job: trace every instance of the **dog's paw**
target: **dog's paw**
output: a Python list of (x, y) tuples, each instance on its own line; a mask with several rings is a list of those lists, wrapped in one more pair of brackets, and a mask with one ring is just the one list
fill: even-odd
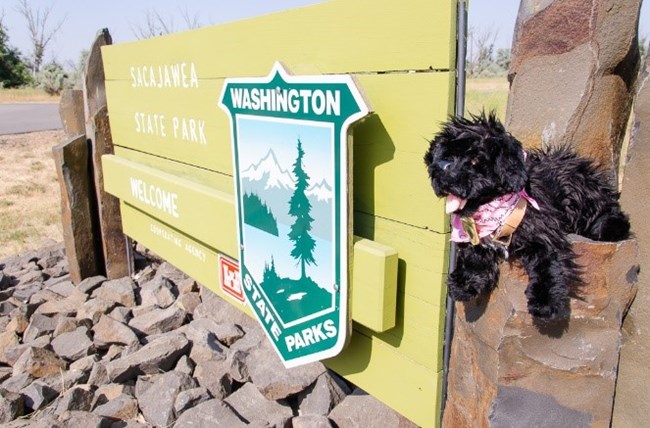
[(611, 242), (617, 242), (629, 238), (630, 225), (629, 220), (621, 215), (618, 217), (611, 217), (604, 221), (600, 228), (596, 239), (600, 241)]
[(548, 301), (540, 301), (536, 299), (530, 299), (528, 302), (528, 310), (531, 315), (537, 318), (545, 320), (554, 320), (563, 318), (567, 315), (569, 303), (568, 297), (564, 298), (549, 299)]
[(454, 301), (470, 301), (477, 297), (478, 293), (474, 290), (470, 289), (465, 289), (457, 287), (453, 287), (449, 286), (448, 289), (449, 294)]
[(485, 278), (475, 275), (462, 275), (455, 272), (449, 276), (448, 283), (448, 293), (454, 301), (469, 301), (475, 299), (478, 295), (483, 294), (488, 287), (485, 282)]

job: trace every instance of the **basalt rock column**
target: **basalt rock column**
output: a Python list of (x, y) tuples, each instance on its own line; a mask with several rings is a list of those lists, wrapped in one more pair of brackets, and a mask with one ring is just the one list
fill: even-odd
[(520, 265), (503, 263), (498, 286), (489, 297), (473, 303), (456, 304), (457, 311), (449, 374), (448, 394), (443, 423), (444, 427), (530, 427), (534, 426), (579, 427), (610, 427), (621, 341), (621, 326), (623, 318), (637, 291), (638, 247), (634, 239), (616, 243), (593, 242), (576, 236), (573, 245), (580, 265), (585, 267), (584, 286), (572, 288), (570, 315), (567, 319), (550, 322), (539, 321), (528, 314), (525, 293), (527, 278)]
[(576, 148), (579, 153), (590, 157), (610, 170), (613, 180), (618, 168), (620, 153), (632, 102), (639, 61), (637, 34), (640, 0), (619, 1), (609, 0), (522, 0), (517, 21), (508, 78), (511, 83), (506, 122), (508, 130), (528, 147), (543, 147), (567, 144)]

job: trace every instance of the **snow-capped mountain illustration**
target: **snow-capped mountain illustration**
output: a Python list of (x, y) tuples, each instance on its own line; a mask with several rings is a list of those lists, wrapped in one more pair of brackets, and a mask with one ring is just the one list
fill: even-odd
[[(265, 156), (258, 160), (251, 160), (250, 165), (241, 174), (242, 189), (245, 193), (257, 195), (270, 210), (280, 224), (291, 225), (296, 219), (289, 215), (289, 201), (296, 187), (292, 172), (282, 167), (273, 150), (269, 149)], [(305, 192), (311, 204), (311, 216), (315, 220), (312, 226), (314, 235), (326, 239), (331, 239), (332, 227), (332, 220), (333, 188), (325, 177), (320, 182), (310, 186)], [(310, 171), (306, 171), (308, 175)]]
[(266, 155), (257, 163), (251, 165), (241, 173), (241, 177), (252, 182), (258, 182), (262, 180), (266, 180), (264, 187), (265, 190), (274, 188), (291, 190), (295, 189), (295, 184), (291, 173), (280, 166), (278, 162), (275, 154), (271, 148)]
[(332, 200), (333, 196), (333, 190), (331, 186), (327, 182), (324, 178), (321, 182), (314, 185), (306, 191), (306, 195), (311, 198), (316, 198), (317, 201), (323, 201), (328, 202)]

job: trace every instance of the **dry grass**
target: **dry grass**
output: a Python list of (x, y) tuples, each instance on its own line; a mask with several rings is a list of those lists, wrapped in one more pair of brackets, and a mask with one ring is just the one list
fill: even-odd
[(37, 248), (47, 239), (62, 240), (62, 230), (60, 214), (60, 190), (52, 155), (52, 147), (64, 140), (64, 131), (46, 131), (32, 133), (0, 136), (0, 259), (9, 256), (17, 254), (27, 249)]
[(60, 96), (50, 96), (41, 89), (35, 88), (28, 88), (10, 89), (2, 88), (0, 91), (0, 103), (15, 103), (38, 102), (58, 103), (60, 100)]
[(468, 79), (467, 78), (465, 108), (466, 113), (472, 113), (476, 114), (483, 110), (487, 111), (494, 110), (502, 121), (505, 119), (505, 115), (509, 88), (509, 84), (505, 76), (501, 77)]

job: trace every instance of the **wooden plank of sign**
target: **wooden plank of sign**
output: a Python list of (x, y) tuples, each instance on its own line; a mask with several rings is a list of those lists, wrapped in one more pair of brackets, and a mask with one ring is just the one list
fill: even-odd
[(355, 182), (355, 211), (369, 214), (440, 232), (448, 231), (448, 218), (444, 214), (443, 203), (433, 194), (423, 159), (424, 154), (429, 145), (428, 139), (432, 138), (441, 123), (448, 118), (454, 96), (452, 92), (454, 86), (452, 73), (416, 73), (384, 76), (380, 75), (358, 76), (361, 86), (377, 114), (357, 126), (354, 130), (354, 152), (355, 160), (353, 178)]
[[(448, 224), (441, 202), (433, 195), (422, 159), (428, 144), (426, 139), (432, 137), (439, 123), (447, 118), (449, 111), (448, 103), (435, 102), (436, 95), (443, 100), (452, 99), (450, 80), (453, 75), (446, 73), (431, 73), (368, 75), (356, 76), (376, 113), (354, 128), (353, 170), (355, 210), (442, 232), (447, 230)], [(159, 90), (140, 94), (131, 87), (129, 82), (107, 82), (113, 139), (117, 145), (195, 166), (232, 177), (232, 158), (228, 117), (216, 107), (216, 99), (221, 90), (223, 80), (200, 81), (205, 91)]]
[[(219, 283), (217, 251), (201, 242), (141, 211), (122, 201), (121, 206), (124, 232), (147, 248), (155, 249), (157, 254), (167, 260), (173, 261), (174, 265), (193, 278), (202, 285), (205, 286), (228, 302), (233, 303), (232, 298), (222, 291)], [(253, 313), (247, 305), (236, 303), (237, 307), (253, 318)]]
[(230, 125), (228, 116), (216, 105), (224, 80), (207, 80), (200, 82), (199, 90), (185, 90), (181, 89), (144, 91), (132, 88), (131, 83), (126, 81), (106, 82), (108, 97), (108, 107), (111, 114), (111, 125), (115, 144), (218, 172), (232, 175), (232, 155), (230, 141)]
[(293, 67), (293, 72), (304, 74), (344, 73), (355, 72), (377, 72), (401, 70), (451, 69), (454, 65), (455, 45), (455, 16), (456, 2), (445, 0), (412, 0), (406, 8), (402, 3), (386, 0), (339, 0), (236, 22), (167, 36), (163, 36), (103, 49), (107, 64), (106, 73), (108, 80), (129, 80), (145, 67), (169, 66), (182, 63), (193, 64), (202, 78), (218, 78), (226, 76), (265, 76), (273, 63), (278, 60)]
[[(444, 330), (440, 327), (444, 325), (445, 309), (440, 307), (430, 305), (408, 296), (398, 296), (402, 301), (398, 304), (396, 326), (392, 329), (382, 332), (377, 332), (361, 325), (355, 325), (355, 329), (367, 336), (382, 342), (421, 365), (436, 371), (442, 369), (442, 355)], [(413, 314), (407, 311), (410, 310), (414, 310)]]
[(154, 156), (149, 154), (123, 147), (115, 146), (115, 156), (159, 170), (166, 173), (197, 183), (221, 192), (234, 195), (234, 185), (232, 176), (213, 172), (205, 169), (197, 168), (169, 159)]
[(355, 235), (388, 245), (398, 252), (400, 261), (398, 271), (399, 292), (423, 301), (435, 306), (444, 306), (446, 294), (442, 279), (448, 273), (448, 238), (447, 234), (416, 227), (396, 221), (372, 216), (364, 213), (356, 212), (354, 219), (354, 229)]
[(446, 235), (415, 228), (401, 223), (357, 213), (355, 217), (355, 232), (356, 236), (371, 237), (374, 241), (388, 245), (396, 250), (399, 256), (398, 266), (396, 320), (394, 328), (382, 333), (377, 332), (357, 326), (365, 335), (381, 339), (424, 366), (439, 370), (442, 366), (441, 354), (444, 325), (444, 308), (446, 296), (445, 282), (448, 256), (446, 243), (448, 239)]
[(350, 381), (358, 385), (363, 385), (363, 389), (374, 397), (385, 403), (389, 403), (392, 408), (405, 415), (419, 426), (433, 427), (438, 425), (438, 412), (434, 410), (440, 408), (441, 394), (441, 372), (416, 363), (407, 355), (376, 338), (368, 337), (361, 332), (354, 330), (349, 346), (336, 358), (324, 361), (327, 366)]
[(108, 155), (102, 158), (106, 177), (105, 186), (106, 191), (135, 207), (157, 218), (161, 221), (232, 257), (237, 257), (237, 227), (233, 196), (207, 187), (119, 157)]

